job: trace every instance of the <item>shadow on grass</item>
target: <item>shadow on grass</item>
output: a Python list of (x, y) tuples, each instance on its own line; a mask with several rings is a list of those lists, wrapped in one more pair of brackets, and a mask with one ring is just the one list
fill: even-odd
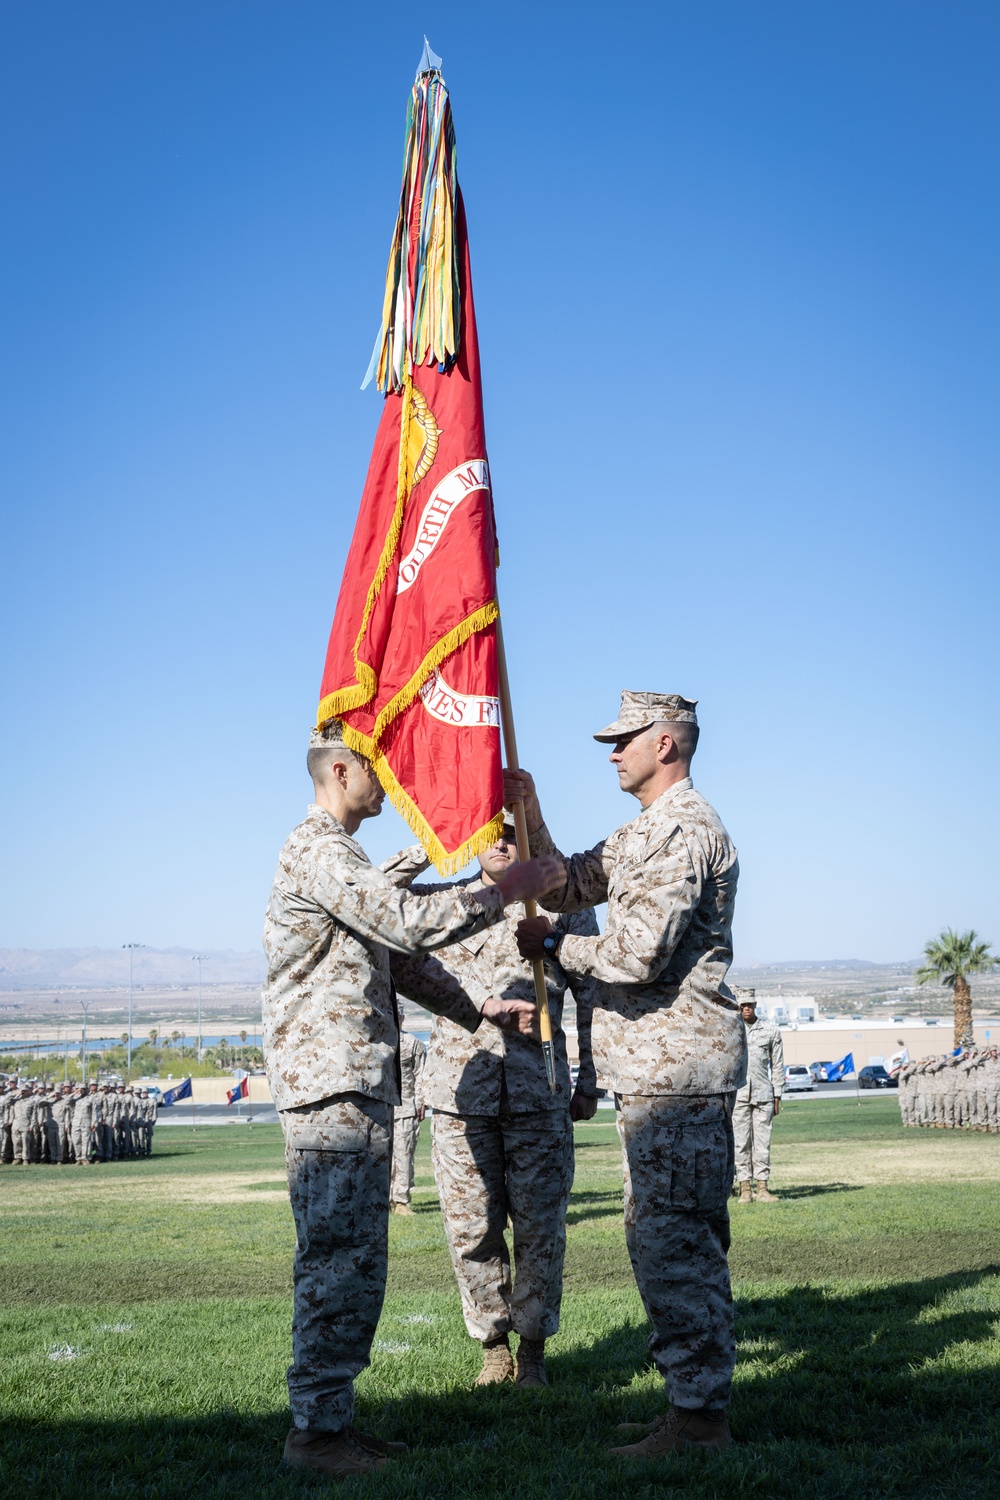
[[(799, 1496), (847, 1500), (962, 1494), (963, 1500), (996, 1494), (995, 1454), (1000, 1432), (995, 1395), (997, 1294), (979, 1285), (998, 1268), (845, 1293), (803, 1286), (738, 1302), (736, 1319), (741, 1352), (731, 1417), (738, 1447), (725, 1455), (682, 1454), (640, 1472), (604, 1455), (619, 1420), (650, 1418), (664, 1407), (659, 1380), (629, 1389), (647, 1363), (644, 1327), (627, 1321), (591, 1345), (559, 1352), (559, 1340), (550, 1345), (551, 1390), (526, 1392), (507, 1387), (475, 1392), (457, 1387), (440, 1395), (414, 1390), (387, 1400), (361, 1399), (357, 1423), (367, 1430), (414, 1444), (414, 1451), (378, 1475), (352, 1483), (351, 1493), (386, 1500), (430, 1495), (445, 1500), (483, 1493), (515, 1499), (572, 1495), (577, 1500), (607, 1500), (608, 1495), (654, 1500), (670, 1492), (700, 1500), (787, 1495), (790, 1472)], [(84, 1500), (230, 1496), (278, 1497), (332, 1493), (328, 1480), (284, 1470), (278, 1461), (289, 1417), (279, 1408), (251, 1417), (237, 1410), (222, 1409), (192, 1418), (31, 1421), (0, 1425), (5, 1468), (16, 1479), (13, 1493)]]
[[(733, 1434), (744, 1441), (783, 1439), (818, 1440), (823, 1444), (903, 1442), (935, 1425), (954, 1434), (990, 1429), (997, 1438), (1000, 1419), (994, 1386), (1000, 1367), (997, 1293), (976, 1299), (980, 1282), (1000, 1276), (1000, 1266), (990, 1266), (980, 1271), (865, 1289), (851, 1294), (800, 1285), (770, 1296), (736, 1300), (736, 1326), (739, 1354), (733, 1402)], [(622, 1411), (623, 1392), (650, 1363), (646, 1324), (624, 1324), (593, 1346), (559, 1353), (555, 1344), (548, 1362), (554, 1382), (601, 1389), (610, 1413)], [(662, 1388), (629, 1401), (629, 1415), (647, 1419), (663, 1409)], [(957, 1357), (936, 1364), (952, 1348)]]
[(567, 1225), (572, 1225), (590, 1219), (621, 1216), (623, 1208), (623, 1196), (621, 1190), (595, 1191), (574, 1191), (566, 1218)]
[(777, 1196), (782, 1200), (790, 1201), (810, 1198), (833, 1194), (863, 1191), (863, 1187), (857, 1184), (833, 1183), (805, 1185), (781, 1189)]

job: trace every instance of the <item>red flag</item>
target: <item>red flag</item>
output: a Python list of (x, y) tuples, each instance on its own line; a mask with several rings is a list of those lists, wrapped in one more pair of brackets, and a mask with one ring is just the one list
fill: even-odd
[(436, 69), (419, 76), (411, 98), (401, 207), (389, 270), (382, 333), (374, 361), (386, 396), (329, 639), (317, 723), (340, 719), (346, 743), (369, 758), (390, 800), (414, 830), (440, 872), (450, 874), (499, 837), (503, 824), (496, 632), (496, 539), (485, 438), (478, 350), (464, 212), (454, 171), (454, 143), (447, 92)]

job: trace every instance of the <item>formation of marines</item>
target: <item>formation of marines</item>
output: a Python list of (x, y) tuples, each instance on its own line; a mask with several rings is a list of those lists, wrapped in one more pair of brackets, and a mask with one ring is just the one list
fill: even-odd
[[(466, 1327), (484, 1353), (477, 1386), (511, 1379), (523, 1386), (547, 1385), (544, 1342), (558, 1330), (567, 1201), (573, 1170), (572, 1124), (597, 1109), (596, 1068), (614, 1091), (623, 1158), (626, 1245), (651, 1327), (650, 1351), (665, 1384), (665, 1411), (651, 1423), (628, 1426), (615, 1453), (632, 1460), (686, 1448), (726, 1448), (735, 1345), (730, 1281), (728, 1198), (736, 1167), (731, 1109), (746, 1078), (747, 1031), (727, 982), (738, 865), (735, 849), (716, 813), (693, 787), (689, 769), (698, 739), (696, 704), (677, 695), (624, 692), (618, 720), (593, 737), (609, 746), (620, 789), (637, 797), (641, 813), (590, 850), (567, 858), (555, 847), (527, 772), (505, 772), (505, 801), (525, 804), (531, 857), (519, 864), (509, 830), (482, 858), (476, 879), (410, 887), (426, 859), (410, 849), (376, 870), (354, 837), (364, 819), (379, 814), (385, 795), (369, 763), (344, 745), (337, 722), (313, 733), (307, 760), (316, 798), (282, 849), (264, 926), (269, 973), (263, 996), (265, 1055), (271, 1091), (282, 1125), (296, 1240), (289, 1400), (294, 1424), (285, 1441), (284, 1461), (339, 1477), (371, 1472), (407, 1449), (354, 1427), (354, 1378), (367, 1366), (385, 1291), (390, 1203), (403, 1188), (392, 1172), (393, 1110), (401, 1105), (397, 991), (437, 1015), (418, 1097), (433, 1109), (432, 1151)], [(542, 959), (559, 1052), (556, 1094), (546, 1086), (530, 966)], [(560, 1015), (567, 989), (575, 998), (581, 1047), (580, 1080), (571, 1088)], [(549, 916), (523, 917), (525, 900), (538, 899)], [(601, 936), (592, 909), (606, 901), (608, 922)], [(502, 1231), (509, 1220), (515, 1241), (513, 1270)]]
[(906, 1126), (945, 1129), (968, 1129), (981, 1132), (1000, 1132), (1000, 1051), (995, 1047), (987, 1049), (965, 1049), (959, 1054), (928, 1058), (904, 1064), (898, 1073), (898, 1095), (902, 1124)]
[(7, 1165), (36, 1164), (92, 1164), (151, 1155), (157, 1105), (146, 1088), (107, 1084), (74, 1085), (69, 1083), (54, 1087), (41, 1083), (10, 1080), (0, 1093), (0, 1163)]

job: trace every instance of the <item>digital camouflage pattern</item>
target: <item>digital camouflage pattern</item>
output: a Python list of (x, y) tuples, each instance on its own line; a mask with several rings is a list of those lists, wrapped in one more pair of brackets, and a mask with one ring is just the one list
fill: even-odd
[(368, 1365), (386, 1284), (392, 1111), (387, 1102), (349, 1093), (281, 1112), (289, 1190), (296, 1235), (294, 1270), (293, 1358), (287, 1374), (292, 1418), (297, 1428), (336, 1432), (351, 1422), (354, 1408), (353, 1380)]
[[(460, 1116), (435, 1110), (432, 1121), (432, 1159), (441, 1201), (449, 1251), (459, 1287), (466, 1328), (472, 1338), (485, 1342), (513, 1330), (526, 1338), (548, 1338), (558, 1331), (566, 1237), (566, 1206), (573, 1180), (573, 1138), (566, 1107), (525, 1112)], [(509, 1218), (511, 1224), (516, 1275), (512, 1286), (510, 1255), (504, 1232)]]
[[(548, 1338), (558, 1329), (565, 1247), (565, 1214), (573, 1176), (572, 1128), (567, 1109), (572, 1090), (562, 1021), (566, 991), (570, 987), (576, 1004), (581, 1092), (597, 1095), (590, 1039), (595, 980), (570, 981), (559, 963), (548, 960), (544, 965), (556, 1056), (557, 1093), (549, 1091), (541, 1048), (530, 1038), (485, 1028), (471, 1037), (442, 1016), (435, 1019), (422, 1084), (424, 1103), (433, 1108), (432, 1156), (448, 1243), (469, 1335), (484, 1342), (513, 1330), (528, 1338)], [(510, 905), (502, 922), (443, 950), (436, 958), (469, 993), (488, 997), (534, 1000), (532, 968), (518, 953), (515, 927), (525, 914), (522, 904)], [(410, 877), (427, 866), (426, 855), (418, 848), (403, 851), (382, 868)], [(593, 910), (559, 917), (559, 930), (594, 937), (599, 932)], [(488, 888), (478, 876), (450, 885), (420, 883), (412, 888), (419, 892), (460, 888), (473, 892)], [(516, 1269), (512, 1285), (510, 1253), (503, 1231), (510, 1220)]]
[(765, 1182), (769, 1179), (771, 1137), (775, 1098), (781, 1099), (784, 1088), (784, 1059), (780, 1027), (764, 1017), (758, 1017), (751, 1025), (744, 1022), (747, 1044), (747, 1079), (737, 1092), (732, 1113), (737, 1178), (740, 1182), (755, 1180)]
[(428, 1050), (420, 1039), (407, 1032), (400, 1033), (401, 1104), (393, 1111), (393, 1134), (390, 1196), (392, 1204), (409, 1205), (414, 1179), (414, 1156), (420, 1128), (420, 1112), (423, 1107), (421, 1079)]
[(996, 1048), (967, 1050), (962, 1056), (933, 1057), (906, 1063), (897, 1073), (899, 1106), (903, 1126), (946, 1129), (973, 1129), (979, 1131), (1000, 1131), (1000, 1058)]
[(568, 936), (559, 947), (558, 960), (570, 978), (592, 978), (602, 983), (593, 1008), (593, 1052), (599, 1073), (621, 1094), (727, 1094), (745, 1082), (746, 1048), (743, 1022), (725, 979), (732, 960), (731, 930), (738, 871), (736, 850), (715, 811), (685, 777), (637, 816), (588, 852), (567, 858), (559, 854), (545, 826), (531, 836), (531, 854), (554, 854), (563, 859), (567, 879), (563, 891), (543, 897), (539, 905), (550, 911), (574, 912), (608, 901), (606, 929), (601, 938)]
[[(570, 978), (558, 961), (546, 960), (544, 965), (556, 1060), (557, 1093), (549, 1091), (540, 1045), (530, 1037), (484, 1027), (471, 1036), (442, 1015), (434, 1021), (422, 1087), (425, 1105), (463, 1115), (498, 1114), (502, 1109), (515, 1113), (549, 1109), (565, 1112), (572, 1090), (562, 1018), (567, 988), (576, 1004), (580, 1092), (598, 1094), (591, 1044), (592, 1017), (597, 983), (589, 978)], [(515, 929), (525, 914), (522, 903), (510, 903), (501, 922), (447, 947), (436, 957), (466, 992), (477, 997), (535, 1000), (531, 965), (519, 956)], [(555, 925), (559, 931), (589, 937), (598, 935), (597, 918), (591, 909), (559, 917)], [(450, 884), (419, 884), (412, 887), (415, 893), (463, 890), (476, 899), (491, 888), (478, 876)], [(403, 851), (396, 857), (399, 862), (415, 851)]]
[(471, 895), (461, 890), (421, 898), (400, 887), (370, 863), (362, 848), (330, 813), (314, 804), (282, 848), (265, 921), (264, 943), (269, 972), (263, 993), (264, 1052), (272, 1096), (279, 1111), (311, 1103), (335, 1094), (354, 1092), (392, 1104), (399, 1102), (396, 1068), (398, 1029), (393, 990), (394, 972), (421, 1004), (474, 1031), (482, 1019), (476, 1005), (442, 969), (420, 980), (424, 958), (414, 958), (414, 950), (433, 949), (471, 935), (503, 917), (503, 900), (499, 889)]
[(659, 1096), (644, 1094), (618, 1097), (618, 1127), (623, 1149), (626, 1241), (637, 1284), (652, 1328), (648, 1346), (673, 1404), (686, 1409), (728, 1406), (735, 1355), (734, 1318), (727, 1254), (730, 1242), (728, 1199), (734, 1172), (733, 1140), (727, 1100), (721, 1097)]

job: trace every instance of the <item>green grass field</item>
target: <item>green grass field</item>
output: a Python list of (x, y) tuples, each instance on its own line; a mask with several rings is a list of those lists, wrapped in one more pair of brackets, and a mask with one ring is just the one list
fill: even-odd
[[(617, 1421), (654, 1415), (662, 1407), (662, 1384), (646, 1364), (644, 1320), (622, 1240), (620, 1159), (613, 1125), (579, 1126), (562, 1330), (549, 1346), (550, 1391), (468, 1390), (478, 1356), (462, 1325), (431, 1174), (426, 1126), (420, 1143), (415, 1217), (392, 1220), (389, 1290), (370, 1369), (359, 1380), (359, 1425), (411, 1444), (412, 1452), (377, 1475), (345, 1485), (362, 1497), (657, 1497), (1000, 1496), (1000, 1137), (901, 1130), (895, 1099), (791, 1102), (776, 1125), (773, 1180), (782, 1202), (733, 1208), (739, 1358), (731, 1420), (738, 1446), (725, 1454), (689, 1454), (638, 1466), (605, 1457)], [(303, 1497), (333, 1487), (318, 1476), (283, 1471), (278, 1459), (288, 1422), (283, 1374), (289, 1358), (292, 1233), (277, 1128), (161, 1129), (150, 1161), (91, 1167), (1, 1169), (0, 1354), (3, 1495), (92, 1497)]]

